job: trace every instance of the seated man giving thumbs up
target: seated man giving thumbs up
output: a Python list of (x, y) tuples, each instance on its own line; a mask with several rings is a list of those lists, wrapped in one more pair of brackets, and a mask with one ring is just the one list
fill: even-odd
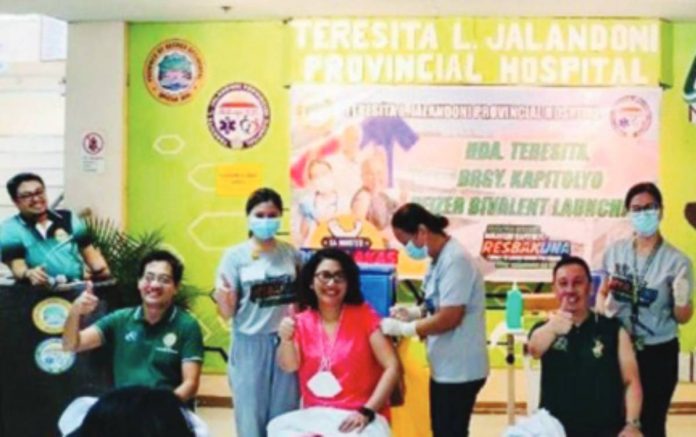
[(193, 317), (174, 305), (174, 296), (178, 290), (184, 268), (179, 260), (169, 252), (157, 250), (146, 255), (140, 265), (140, 278), (138, 285), (142, 301), (140, 306), (118, 310), (104, 317), (85, 329), (79, 330), (80, 318), (94, 311), (100, 301), (90, 286), (74, 301), (64, 328), (63, 343), (66, 350), (77, 352), (93, 349), (104, 345), (113, 349), (113, 374), (116, 387), (138, 385), (156, 388), (170, 389), (183, 401), (190, 401), (197, 393), (204, 351), (200, 327)]
[(578, 257), (570, 256), (560, 260), (553, 269), (553, 289), (562, 307), (546, 321), (539, 323), (532, 328), (529, 343), (529, 351), (534, 358), (541, 359), (541, 392), (540, 407), (546, 409), (562, 423), (568, 437), (581, 436), (613, 436), (630, 437), (641, 436), (639, 419), (642, 401), (642, 393), (636, 359), (630, 337), (618, 321), (594, 313), (589, 310), (589, 299), (591, 279), (589, 268), (585, 261)]

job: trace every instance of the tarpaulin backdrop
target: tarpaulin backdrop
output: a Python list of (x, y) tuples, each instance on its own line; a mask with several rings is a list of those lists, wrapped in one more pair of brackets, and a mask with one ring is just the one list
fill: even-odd
[[(390, 217), (397, 205), (410, 201), (418, 202), (434, 213), (447, 215), (451, 222), (447, 231), (460, 240), (478, 261), (487, 281), (549, 281), (551, 268), (564, 252), (581, 256), (597, 266), (608, 243), (631, 232), (622, 205), (627, 188), (640, 181), (658, 180), (660, 88), (538, 88), (387, 86), (300, 86), (292, 88), (291, 109), (293, 207), (293, 241), (299, 246), (321, 247), (325, 233), (349, 234), (357, 227), (320, 226), (338, 216), (350, 213), (380, 234), (376, 246), (400, 249), (389, 228)], [(411, 265), (400, 264), (401, 275), (412, 276)], [(322, 125), (330, 127), (323, 133), (316, 128)], [(403, 253), (398, 261), (408, 261)]]

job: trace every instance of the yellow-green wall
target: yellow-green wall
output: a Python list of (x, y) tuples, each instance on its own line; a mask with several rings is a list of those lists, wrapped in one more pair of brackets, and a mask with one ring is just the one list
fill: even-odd
[[(131, 24), (128, 33), (128, 95), (127, 222), (129, 231), (136, 234), (154, 229), (161, 229), (168, 245), (182, 257), (186, 266), (185, 280), (205, 291), (212, 290), (214, 272), (223, 248), (243, 240), (247, 232), (244, 214), (244, 197), (223, 196), (216, 192), (216, 173), (220, 165), (236, 163), (261, 163), (263, 184), (275, 188), (289, 201), (289, 164), (290, 142), (289, 85), (294, 66), (292, 31), (284, 22), (255, 22)], [(669, 240), (693, 257), (696, 252), (696, 232), (688, 226), (683, 215), (684, 203), (696, 200), (696, 125), (688, 122), (686, 105), (682, 98), (684, 78), (696, 52), (696, 23), (665, 24), (663, 42), (672, 54), (673, 78), (663, 78), (663, 82), (675, 84), (665, 90), (661, 116), (662, 130), (661, 141), (660, 182), (665, 194), (666, 209), (663, 230)], [(259, 88), (269, 101), (271, 113), (270, 129), (260, 143), (248, 150), (234, 151), (222, 147), (210, 134), (206, 123), (207, 105), (217, 90), (231, 82), (247, 82)], [(205, 76), (200, 88), (189, 102), (179, 105), (165, 105), (153, 98), (147, 90), (143, 78), (143, 66), (150, 50), (162, 41), (180, 37), (200, 49), (205, 67)], [(227, 348), (229, 330), (216, 315), (212, 299), (200, 296), (193, 301), (193, 308), (202, 325), (208, 346)], [(683, 331), (682, 348), (692, 350), (696, 347), (696, 320)], [(219, 355), (212, 353), (206, 356), (206, 369), (222, 370), (223, 364)], [(290, 226), (286, 219), (282, 231), (288, 232)], [(661, 65), (661, 71), (669, 71), (669, 66)]]

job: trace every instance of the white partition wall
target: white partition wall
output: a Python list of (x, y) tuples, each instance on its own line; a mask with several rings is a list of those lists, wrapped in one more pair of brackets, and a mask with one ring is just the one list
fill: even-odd
[[(89, 23), (70, 23), (69, 28), (67, 78), (65, 150), (65, 202), (67, 206), (78, 210), (89, 208), (99, 217), (108, 217), (122, 224), (124, 218), (125, 170), (126, 137), (125, 133), (126, 73), (126, 39), (127, 25), (123, 22), (93, 22)], [(96, 134), (102, 141), (94, 144), (91, 151), (87, 144), (90, 132)]]
[[(64, 160), (63, 153), (65, 118), (64, 80), (65, 76), (65, 51), (59, 49), (65, 38), (65, 23), (37, 15), (0, 16), (0, 221), (17, 211), (4, 189), (5, 182), (15, 173), (27, 171), (36, 172), (44, 178), (49, 196), (54, 201), (63, 191), (64, 178), (63, 174)], [(57, 50), (48, 52), (44, 49), (49, 39)]]

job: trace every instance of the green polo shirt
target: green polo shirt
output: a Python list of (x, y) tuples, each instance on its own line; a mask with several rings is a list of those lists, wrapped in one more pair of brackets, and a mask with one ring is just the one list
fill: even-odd
[(156, 388), (174, 389), (182, 383), (182, 363), (189, 361), (202, 362), (204, 352), (201, 331), (197, 321), (182, 309), (172, 306), (157, 324), (151, 325), (143, 317), (143, 309), (140, 306), (118, 310), (98, 320), (94, 325), (102, 337), (102, 344), (112, 349), (114, 382), (116, 387), (139, 385)]
[(36, 225), (18, 214), (7, 219), (0, 226), (0, 247), (1, 261), (9, 265), (14, 259), (24, 259), (29, 267), (43, 266), (49, 276), (65, 275), (69, 280), (77, 280), (82, 279), (84, 271), (84, 264), (80, 250), (92, 243), (85, 224), (77, 215), (68, 210), (48, 210), (48, 218), (51, 222), (45, 237), (37, 230)]
[[(621, 326), (619, 321), (591, 313), (589, 317), (579, 326), (574, 326), (567, 335), (558, 337), (542, 357), (540, 407), (545, 408), (562, 423), (569, 435), (593, 435), (607, 431), (619, 433), (624, 424), (624, 386), (619, 364), (618, 351), (619, 331)], [(532, 327), (532, 332), (547, 322), (541, 322)]]

